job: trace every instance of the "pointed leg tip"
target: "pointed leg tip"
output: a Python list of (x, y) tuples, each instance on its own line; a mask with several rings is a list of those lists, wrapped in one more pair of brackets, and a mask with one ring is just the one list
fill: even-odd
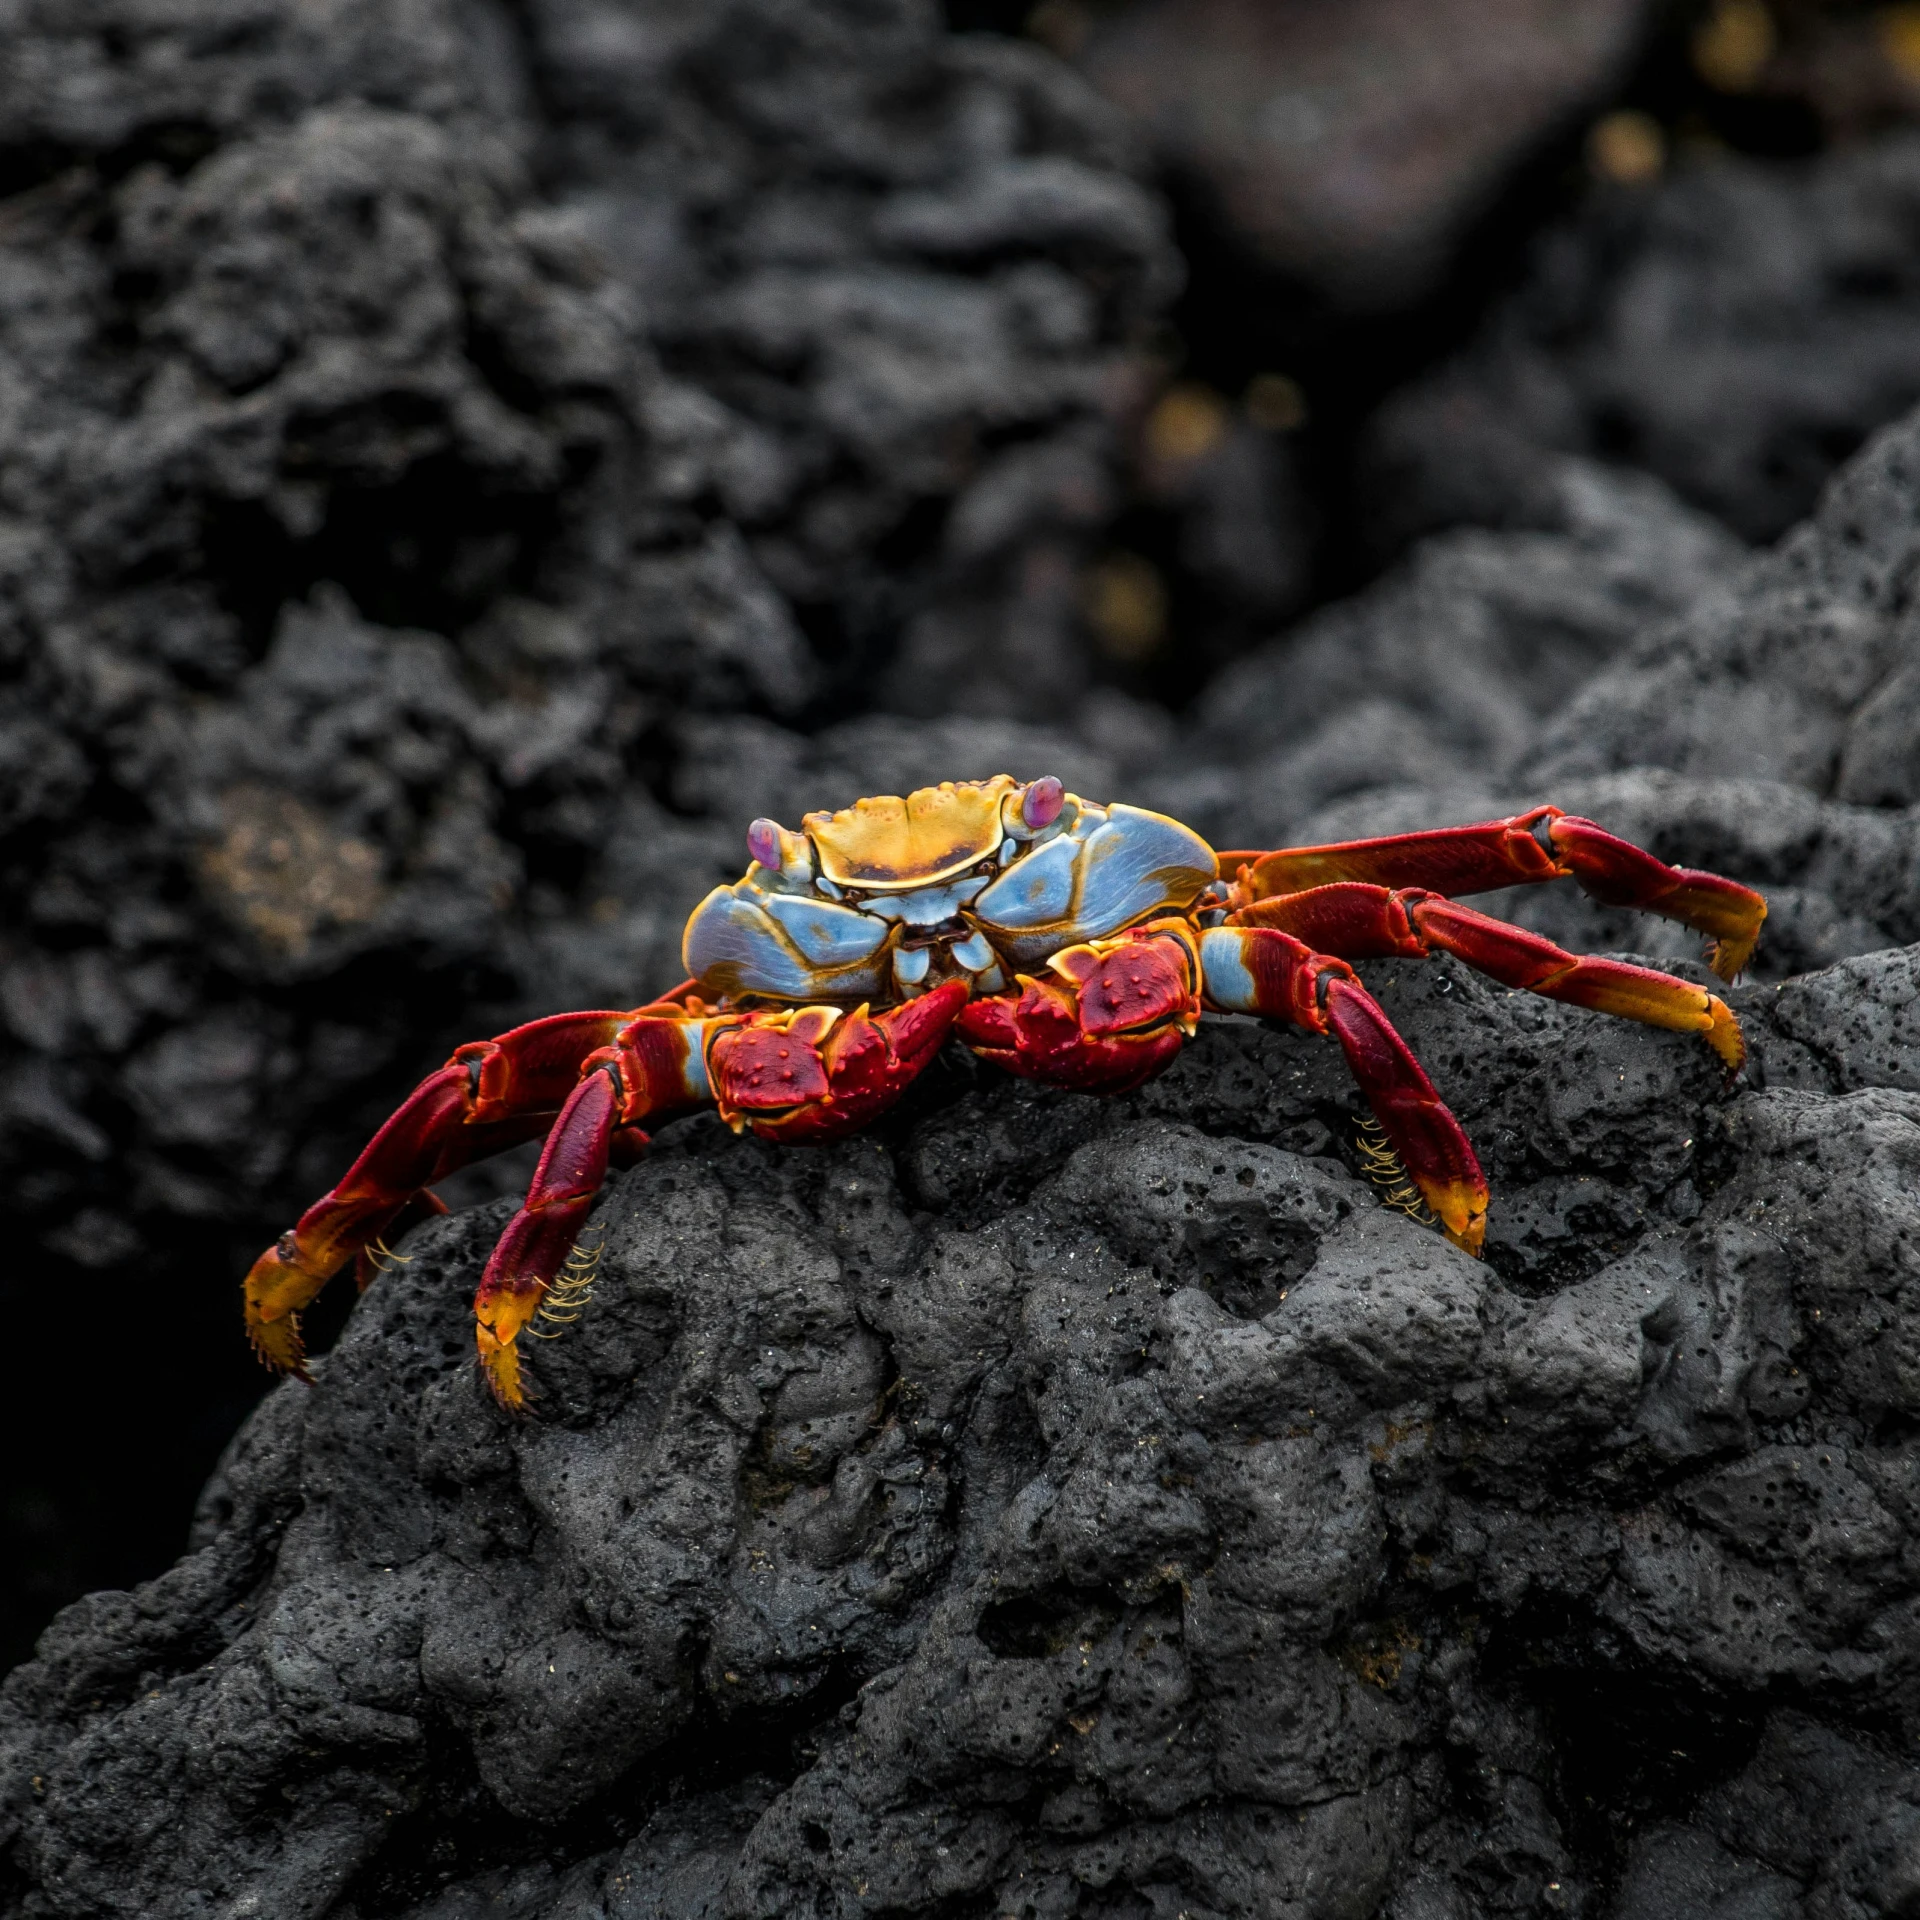
[(1425, 1197), (1450, 1241), (1475, 1258), (1481, 1258), (1485, 1231), (1488, 1196), (1486, 1189), (1459, 1183), (1428, 1190)]
[(527, 1393), (521, 1378), (520, 1357), (514, 1343), (497, 1343), (483, 1327), (480, 1331), (480, 1366), (494, 1399), (504, 1412), (517, 1419), (525, 1417), (528, 1411)]
[(1485, 1214), (1477, 1214), (1458, 1228), (1450, 1224), (1445, 1225), (1446, 1238), (1476, 1259), (1482, 1258), (1485, 1229)]
[(1754, 943), (1750, 941), (1738, 942), (1719, 939), (1708, 946), (1705, 957), (1709, 969), (1724, 983), (1733, 984), (1744, 971), (1752, 953)]
[(269, 1322), (248, 1315), (247, 1333), (250, 1346), (260, 1363), (275, 1373), (287, 1374), (311, 1383), (304, 1347), (296, 1316), (290, 1315)]
[(1731, 984), (1748, 968), (1757, 945), (1766, 914), (1766, 905), (1756, 897), (1758, 910), (1750, 925), (1735, 933), (1722, 935), (1709, 943), (1705, 957), (1709, 968), (1722, 980)]
[(1703, 1033), (1704, 1038), (1726, 1067), (1729, 1075), (1737, 1074), (1746, 1062), (1746, 1045), (1738, 1019), (1727, 1005), (1716, 996), (1709, 995), (1710, 1023)]

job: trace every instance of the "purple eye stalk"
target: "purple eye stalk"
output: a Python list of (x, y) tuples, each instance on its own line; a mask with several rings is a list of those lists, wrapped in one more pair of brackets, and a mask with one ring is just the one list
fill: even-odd
[(751, 859), (770, 871), (779, 872), (783, 864), (783, 831), (778, 823), (762, 816), (751, 823), (747, 832), (747, 845)]
[(1028, 784), (1021, 801), (1021, 816), (1024, 823), (1031, 831), (1037, 832), (1052, 824), (1059, 815), (1064, 804), (1064, 785), (1057, 777), (1045, 776)]

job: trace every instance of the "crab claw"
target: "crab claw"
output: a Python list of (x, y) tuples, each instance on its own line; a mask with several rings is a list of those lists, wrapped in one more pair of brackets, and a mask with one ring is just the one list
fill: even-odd
[(709, 1046), (708, 1071), (720, 1114), (736, 1132), (750, 1128), (760, 1137), (787, 1142), (830, 1139), (857, 1129), (893, 1103), (939, 1050), (969, 994), (966, 984), (953, 980), (903, 1005), (872, 1016), (864, 1006), (849, 1014), (825, 1005), (756, 1014), (716, 1032)]
[(300, 1245), (296, 1232), (288, 1230), (254, 1262), (245, 1280), (243, 1294), (247, 1336), (258, 1358), (271, 1369), (310, 1379), (300, 1327), (300, 1312), (317, 1295), (344, 1260), (335, 1258), (330, 1264)]
[(1063, 949), (1048, 961), (1054, 981), (1020, 975), (1018, 990), (972, 1001), (959, 1016), (960, 1034), (975, 1052), (1018, 1074), (1085, 1091), (1118, 1092), (1135, 1086), (1159, 1069), (1193, 1032), (1201, 1009), (1198, 955), (1183, 923), (1164, 922), (1105, 940)]

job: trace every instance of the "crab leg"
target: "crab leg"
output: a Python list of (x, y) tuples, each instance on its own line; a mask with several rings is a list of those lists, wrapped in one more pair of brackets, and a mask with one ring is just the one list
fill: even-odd
[(731, 1126), (779, 1141), (824, 1140), (853, 1131), (893, 1103), (936, 1054), (968, 993), (964, 984), (950, 983), (878, 1016), (820, 1006), (701, 1019), (642, 1014), (581, 1063), (579, 1078), (550, 1132), (526, 1199), (492, 1251), (474, 1302), (479, 1357), (498, 1400), (512, 1412), (525, 1409), (517, 1338), (538, 1313), (598, 1195), (618, 1133), (651, 1114), (712, 1099)]
[(1669, 1030), (1700, 1033), (1732, 1073), (1744, 1063), (1745, 1047), (1738, 1021), (1722, 999), (1700, 987), (1652, 969), (1568, 952), (1542, 937), (1421, 889), (1391, 889), (1355, 882), (1340, 882), (1260, 902), (1233, 915), (1231, 923), (1274, 927), (1321, 948), (1355, 959), (1449, 951), (1505, 985)]
[(516, 1338), (536, 1313), (571, 1251), (605, 1178), (612, 1154), (623, 1138), (635, 1139), (639, 1122), (688, 1110), (712, 1098), (706, 1053), (715, 1034), (738, 1023), (738, 1014), (708, 1018), (663, 1002), (625, 1019), (610, 1043), (587, 1055), (546, 1141), (526, 1198), (492, 1251), (474, 1300), (479, 1358), (497, 1398), (512, 1411), (524, 1406)]
[(266, 1365), (306, 1376), (298, 1317), (336, 1272), (398, 1229), (404, 1214), (437, 1210), (421, 1192), (461, 1167), (541, 1134), (575, 1082), (583, 1058), (610, 1039), (631, 1014), (599, 1011), (554, 1016), (457, 1049), (447, 1064), (423, 1081), (375, 1135), (338, 1184), (306, 1210), (296, 1225), (256, 1260), (244, 1283), (246, 1325), (253, 1345)]
[(1703, 870), (1672, 867), (1587, 820), (1546, 805), (1505, 820), (1302, 849), (1221, 853), (1217, 857), (1219, 875), (1236, 883), (1232, 905), (1239, 907), (1340, 882), (1360, 882), (1395, 888), (1422, 888), (1450, 896), (1490, 891), (1517, 884), (1571, 877), (1593, 898), (1605, 904), (1649, 911), (1711, 936), (1708, 962), (1723, 979), (1732, 980), (1749, 961), (1766, 913), (1765, 899), (1752, 889)]
[(1199, 937), (1207, 1004), (1215, 1009), (1285, 1019), (1313, 1033), (1330, 1034), (1339, 1042), (1352, 1073), (1420, 1192), (1455, 1244), (1477, 1254), (1484, 1234), (1487, 1186), (1472, 1146), (1407, 1046), (1344, 960), (1316, 951), (1287, 932), (1263, 926), (1231, 925), (1207, 930)]

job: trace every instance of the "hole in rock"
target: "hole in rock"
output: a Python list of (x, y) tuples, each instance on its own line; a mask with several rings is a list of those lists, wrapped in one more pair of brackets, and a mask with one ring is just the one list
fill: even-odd
[(1046, 1658), (1085, 1641), (1098, 1642), (1108, 1635), (1122, 1618), (1123, 1602), (1110, 1590), (1053, 1589), (995, 1602), (982, 1612), (977, 1630), (980, 1640), (1001, 1658)]
[(1560, 1618), (1512, 1623), (1488, 1648), (1488, 1671), (1500, 1672), (1543, 1716), (1557, 1754), (1559, 1814), (1569, 1841), (1590, 1871), (1605, 1884), (1617, 1878), (1638, 1827), (1651, 1820), (1683, 1818), (1708, 1790), (1745, 1768), (1758, 1746), (1766, 1705), (1703, 1685), (1684, 1674), (1608, 1661), (1589, 1624)]

